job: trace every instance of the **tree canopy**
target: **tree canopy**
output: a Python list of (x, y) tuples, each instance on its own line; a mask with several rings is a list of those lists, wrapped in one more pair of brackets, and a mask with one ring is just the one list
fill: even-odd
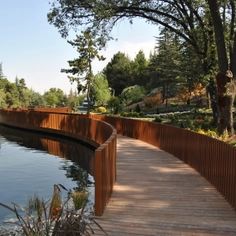
[(132, 85), (131, 72), (131, 61), (124, 53), (120, 52), (119, 52), (115, 54), (111, 60), (107, 65), (104, 70), (104, 74), (106, 75), (109, 85), (111, 88), (115, 89), (115, 95), (120, 95), (123, 89), (131, 85)]
[(91, 89), (91, 94), (93, 102), (98, 106), (102, 106), (106, 105), (108, 101), (111, 97), (111, 92), (109, 87), (108, 82), (105, 75), (101, 73), (95, 75), (92, 82)]
[(228, 86), (234, 87), (232, 78), (236, 75), (236, 0), (217, 1), (207, 0), (198, 0), (194, 1), (190, 0), (157, 0), (123, 0), (119, 1), (115, 0), (106, 1), (87, 0), (82, 1), (78, 0), (54, 0), (51, 6), (51, 9), (48, 15), (48, 20), (58, 28), (62, 36), (66, 36), (71, 28), (87, 28), (93, 31), (98, 35), (102, 36), (104, 40), (109, 39), (111, 30), (118, 21), (125, 18), (131, 21), (136, 17), (144, 19), (148, 22), (169, 30), (178, 36), (182, 43), (187, 45), (192, 48), (198, 57), (205, 74), (207, 74), (215, 68), (217, 63), (220, 76), (216, 76), (218, 91), (223, 91), (218, 93), (219, 120), (218, 121), (221, 126), (221, 132), (227, 129), (230, 133), (233, 133), (232, 120), (232, 106), (235, 94), (235, 88), (230, 94), (225, 95)]

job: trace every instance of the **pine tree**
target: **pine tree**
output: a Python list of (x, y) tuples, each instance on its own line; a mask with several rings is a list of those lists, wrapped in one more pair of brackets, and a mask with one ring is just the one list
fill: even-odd
[(72, 69), (62, 69), (61, 72), (72, 74), (72, 76), (68, 76), (69, 80), (73, 82), (77, 82), (77, 85), (78, 93), (82, 92), (86, 92), (87, 99), (88, 103), (88, 107), (87, 112), (88, 114), (91, 106), (91, 86), (93, 77), (92, 66), (92, 61), (97, 58), (99, 60), (104, 60), (104, 57), (100, 56), (99, 52), (103, 45), (103, 40), (102, 38), (98, 38), (89, 31), (84, 31), (83, 33), (74, 40), (72, 41), (68, 41), (68, 43), (75, 47), (78, 53), (79, 53), (79, 57), (76, 59), (68, 61), (69, 65)]

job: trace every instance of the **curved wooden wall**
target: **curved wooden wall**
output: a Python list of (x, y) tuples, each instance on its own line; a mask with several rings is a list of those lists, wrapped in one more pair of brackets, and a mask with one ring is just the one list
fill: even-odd
[(111, 125), (103, 121), (95, 120), (83, 115), (79, 115), (64, 113), (57, 113), (33, 111), (9, 110), (0, 110), (0, 123), (13, 127), (15, 127), (43, 132), (57, 134), (80, 140), (92, 146), (95, 150), (94, 167), (95, 189), (95, 215), (102, 215), (106, 205), (111, 195), (116, 176), (116, 131)]

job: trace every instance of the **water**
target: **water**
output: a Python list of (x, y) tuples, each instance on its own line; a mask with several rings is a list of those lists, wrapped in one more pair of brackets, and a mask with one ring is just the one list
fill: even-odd
[[(94, 154), (94, 151), (90, 148), (68, 139), (61, 140), (54, 137), (48, 137), (30, 132), (25, 132), (15, 129), (7, 128), (0, 125), (0, 202), (8, 205), (12, 202), (25, 206), (29, 198), (36, 194), (38, 196), (45, 199), (49, 199), (52, 193), (54, 183), (55, 184), (61, 184), (68, 189), (77, 189), (86, 188), (90, 193), (90, 200), (93, 201), (93, 177), (88, 173), (92, 173), (92, 162)], [(1, 207), (0, 208), (0, 224), (12, 217), (9, 211)]]

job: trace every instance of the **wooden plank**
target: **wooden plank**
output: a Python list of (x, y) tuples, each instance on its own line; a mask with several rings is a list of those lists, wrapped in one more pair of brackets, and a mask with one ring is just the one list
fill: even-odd
[[(123, 136), (119, 136), (118, 141), (117, 170), (117, 182), (114, 187), (114, 191), (111, 199), (103, 216), (97, 218), (97, 221), (109, 235), (159, 235), (177, 235), (185, 236), (200, 235), (205, 236), (236, 235), (236, 213), (216, 189), (193, 169), (175, 157), (153, 146), (138, 140), (128, 138)], [(98, 228), (95, 235), (104, 235)]]

